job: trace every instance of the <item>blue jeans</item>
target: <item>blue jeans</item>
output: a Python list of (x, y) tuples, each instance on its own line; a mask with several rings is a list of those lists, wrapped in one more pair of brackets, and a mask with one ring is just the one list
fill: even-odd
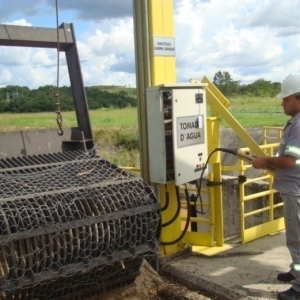
[(292, 286), (296, 291), (300, 292), (300, 196), (295, 195), (281, 194), (282, 199), (284, 204), (284, 216), (286, 235), (286, 244), (289, 251), (291, 255), (292, 261), (290, 265), (290, 273), (293, 274), (296, 279), (292, 281)]

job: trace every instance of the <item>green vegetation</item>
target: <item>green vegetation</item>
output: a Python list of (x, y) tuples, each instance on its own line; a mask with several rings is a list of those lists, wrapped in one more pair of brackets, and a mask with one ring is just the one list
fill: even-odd
[[(56, 99), (55, 95), (57, 91), (56, 87), (50, 85), (46, 85), (37, 89), (30, 90), (28, 87), (8, 86), (0, 89), (0, 113), (4, 113), (8, 112), (13, 113), (50, 112), (56, 110)], [(85, 89), (89, 107), (92, 110), (102, 108), (116, 108), (135, 107), (137, 106), (136, 93), (136, 89), (133, 88), (100, 86), (93, 86), (91, 87), (86, 87)], [(74, 106), (71, 87), (63, 87), (59, 88), (59, 99), (61, 110), (66, 111), (72, 111)]]
[[(228, 99), (230, 103), (228, 110), (241, 125), (245, 128), (257, 127), (270, 126), (284, 126), (289, 117), (284, 114), (281, 104), (281, 99), (268, 97), (248, 97), (250, 96), (239, 97), (235, 96)], [(221, 126), (228, 127), (224, 120), (221, 119)]]
[(228, 97), (231, 96), (245, 96), (268, 97), (274, 97), (280, 92), (280, 88), (281, 84), (278, 82), (273, 83), (273, 82), (265, 80), (261, 78), (249, 84), (242, 84), (240, 80), (233, 80), (229, 72), (225, 71), (223, 72), (219, 71), (214, 75), (213, 82), (224, 95)]
[[(132, 107), (128, 107), (123, 109), (116, 109), (106, 108), (94, 110), (90, 110), (90, 118), (94, 134), (95, 140), (100, 151), (100, 155), (114, 164), (119, 165), (137, 167), (139, 163), (139, 150), (138, 122), (137, 109)], [(47, 128), (58, 129), (56, 121), (56, 113), (37, 113), (11, 114), (5, 113), (0, 115), (0, 132), (9, 131), (29, 130), (34, 129)], [(63, 128), (77, 127), (77, 122), (75, 112), (62, 112)]]
[[(289, 117), (284, 115), (281, 105), (281, 100), (277, 98), (247, 97), (235, 97), (229, 99), (230, 105), (228, 109), (230, 113), (234, 116), (241, 125), (246, 128), (252, 127), (273, 126), (283, 126)], [(137, 107), (127, 107), (122, 109), (105, 108), (93, 110), (90, 110), (90, 116), (92, 127), (96, 130), (104, 129), (110, 133), (113, 128), (117, 128), (120, 132), (124, 131), (130, 134), (132, 128), (137, 129), (138, 125)], [(16, 114), (4, 113), (0, 115), (0, 131), (20, 130), (26, 128), (34, 129), (39, 128), (57, 128), (55, 111), (46, 113), (32, 113)], [(63, 127), (72, 127), (77, 126), (77, 120), (74, 112), (66, 112), (62, 111)], [(221, 119), (222, 126), (227, 127), (229, 126)]]
[[(135, 88), (115, 86), (94, 86), (85, 88), (90, 110), (90, 117), (95, 139), (103, 157), (118, 165), (131, 166), (136, 167), (139, 162), (139, 140), (136, 92)], [(280, 84), (267, 81), (260, 79), (249, 85), (243, 85), (238, 81), (234, 81), (228, 72), (219, 71), (214, 78), (214, 83), (228, 99), (230, 103), (228, 110), (244, 128), (268, 126), (283, 126), (289, 117), (284, 115), (281, 105), (281, 100), (274, 97), (280, 90)], [(26, 87), (8, 86), (0, 89), (0, 132), (6, 131), (45, 128), (57, 128), (55, 108), (56, 100), (53, 95), (57, 89), (53, 86), (44, 86), (32, 91)], [(61, 104), (61, 112), (63, 124), (63, 128), (76, 127), (77, 123), (70, 87), (61, 87), (59, 91)], [(221, 126), (228, 127), (225, 121), (220, 117)], [(210, 116), (210, 107), (208, 106), (208, 116)]]
[[(137, 108), (133, 107), (128, 107), (121, 109), (104, 108), (95, 110), (90, 110), (90, 117), (95, 139), (103, 157), (116, 164), (120, 165), (136, 167), (139, 162), (139, 142), (138, 123)], [(273, 126), (283, 126), (289, 117), (283, 114), (280, 100), (276, 98), (248, 97), (243, 97), (237, 97), (229, 98), (230, 105), (228, 109), (229, 111), (243, 127), (248, 128), (252, 127)], [(56, 113), (50, 113), (1, 114), (0, 123), (0, 132), (6, 131), (43, 128), (57, 128), (56, 119)], [(62, 112), (63, 128), (65, 128), (77, 126), (77, 120), (74, 112)], [(221, 126), (228, 127), (228, 126), (221, 117)]]
[(139, 143), (138, 126), (124, 126), (120, 127), (116, 126), (116, 127), (109, 128), (105, 127), (101, 128), (94, 128), (94, 137), (101, 156), (102, 156), (109, 161), (117, 165), (122, 166), (138, 167), (139, 163)]
[[(34, 129), (41, 128), (57, 128), (56, 117), (56, 112), (48, 113), (32, 113), (16, 114), (4, 113), (0, 115), (0, 132), (5, 131), (20, 130), (26, 128)], [(99, 128), (118, 128), (137, 127), (137, 109), (132, 107), (128, 107), (123, 109), (118, 109), (106, 108), (94, 110), (90, 110), (89, 114), (90, 116), (92, 127), (96, 129)], [(74, 111), (61, 112), (63, 123), (63, 127), (72, 127), (77, 126), (77, 119)]]
[[(9, 85), (0, 89), (0, 113), (14, 113), (51, 112), (56, 110), (56, 100), (60, 101), (60, 107), (62, 111), (73, 111), (73, 99), (71, 87), (64, 86), (59, 88), (59, 97), (54, 97), (58, 89), (54, 86), (48, 85), (31, 90), (27, 87)], [(259, 79), (249, 84), (242, 84), (240, 81), (232, 79), (230, 73), (226, 71), (219, 71), (214, 75), (213, 82), (226, 97), (237, 97), (241, 98), (249, 97), (268, 97), (273, 98), (280, 92), (280, 83), (273, 83), (263, 79)], [(137, 107), (137, 92), (135, 88), (118, 86), (98, 86), (85, 87), (88, 104), (91, 110), (103, 108), (114, 108)]]

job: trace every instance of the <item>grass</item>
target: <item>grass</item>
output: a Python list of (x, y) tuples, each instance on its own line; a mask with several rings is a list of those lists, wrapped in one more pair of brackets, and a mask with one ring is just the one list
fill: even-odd
[[(284, 114), (281, 105), (281, 100), (277, 98), (271, 98), (249, 97), (244, 97), (240, 98), (233, 98), (229, 99), (230, 105), (228, 109), (229, 111), (240, 124), (245, 128), (257, 127), (270, 126), (284, 126), (289, 117)], [(228, 127), (224, 120), (221, 119), (221, 126)]]
[[(274, 126), (283, 126), (289, 117), (284, 115), (282, 108), (280, 105), (281, 101), (276, 98), (265, 98), (246, 97), (242, 98), (235, 98), (229, 99), (230, 105), (228, 109), (229, 111), (243, 127), (247, 128), (251, 127)], [(130, 108), (118, 109), (109, 108), (94, 110), (90, 110), (90, 117), (92, 126), (94, 129), (103, 128), (118, 128), (121, 130), (127, 130), (138, 126), (138, 121), (137, 108), (129, 107)], [(34, 129), (39, 128), (57, 128), (55, 112), (51, 113), (40, 113), (18, 114), (0, 114), (0, 132), (4, 131), (19, 130), (26, 128)], [(63, 126), (66, 127), (72, 127), (77, 125), (77, 120), (74, 112), (62, 112)], [(221, 124), (226, 127), (228, 125), (221, 119)]]
[[(92, 110), (89, 113), (95, 139), (101, 150), (101, 155), (108, 160), (118, 165), (123, 165), (135, 167), (139, 165), (139, 155), (138, 144), (139, 144), (137, 108), (117, 109), (108, 108), (104, 109)], [(289, 117), (284, 115), (281, 105), (281, 101), (276, 98), (264, 98), (244, 97), (242, 98), (235, 98), (229, 99), (230, 105), (228, 109), (238, 122), (245, 128), (269, 126), (284, 126)], [(0, 114), (0, 132), (47, 128), (58, 128), (56, 121), (56, 113), (51, 113), (6, 114)], [(63, 128), (76, 127), (77, 123), (75, 112), (62, 112)], [(221, 126), (228, 127), (224, 120), (221, 117)], [(209, 114), (209, 106), (208, 108), (208, 116)]]
[[(56, 117), (56, 113), (49, 113), (39, 113), (17, 114), (0, 114), (0, 132), (7, 131), (27, 129), (48, 128), (57, 128)], [(89, 111), (91, 122), (93, 128), (97, 128), (126, 127), (133, 127), (137, 126), (137, 108), (127, 108), (123, 109), (101, 109)], [(66, 128), (77, 126), (77, 121), (76, 117), (75, 112), (62, 112), (63, 127), (68, 127)]]
[(97, 128), (100, 127), (105, 127), (103, 128), (112, 127), (128, 127), (137, 126), (138, 122), (137, 108), (129, 107), (131, 108), (117, 109), (101, 109), (90, 111), (90, 115), (92, 126)]

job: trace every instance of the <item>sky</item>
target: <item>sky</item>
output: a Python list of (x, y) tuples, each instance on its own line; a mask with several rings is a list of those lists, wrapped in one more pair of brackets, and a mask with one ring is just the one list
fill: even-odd
[[(176, 73), (178, 83), (187, 83), (191, 79), (201, 79), (206, 75), (211, 81), (218, 71), (229, 72), (233, 80), (238, 80), (243, 84), (249, 84), (261, 78), (273, 82), (281, 82), (288, 74), (300, 72), (300, 0), (173, 0), (174, 13)], [(102, 85), (136, 86), (133, 19), (132, 0), (58, 0), (58, 24), (71, 22), (74, 26), (83, 78), (85, 86)], [(50, 49), (0, 46), (0, 87), (11, 85), (26, 86), (33, 89), (46, 85), (57, 85), (57, 49)], [(0, 24), (56, 28), (56, 0), (0, 0)], [(59, 86), (69, 86), (70, 82), (64, 55), (60, 54), (59, 73)]]

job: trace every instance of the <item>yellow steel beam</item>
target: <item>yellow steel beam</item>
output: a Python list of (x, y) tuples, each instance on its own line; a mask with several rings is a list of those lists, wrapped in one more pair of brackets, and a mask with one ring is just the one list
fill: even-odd
[(208, 84), (207, 89), (207, 98), (211, 107), (212, 116), (217, 117), (215, 116), (220, 115), (235, 132), (237, 135), (245, 144), (251, 151), (253, 153), (257, 155), (266, 155), (263, 151), (251, 136), (247, 132), (241, 125), (231, 114), (227, 109), (229, 103), (226, 99), (208, 78), (204, 76), (202, 82)]
[(150, 62), (151, 68), (151, 82), (153, 86), (165, 83), (175, 83), (176, 79), (175, 56), (154, 56), (154, 37), (163, 37), (174, 38), (174, 31), (173, 8), (173, 0), (148, 0), (148, 7), (149, 29)]
[(214, 95), (214, 96), (224, 107), (228, 108), (230, 105), (230, 103), (226, 98), (212, 82), (205, 76), (204, 76), (202, 80), (203, 83), (207, 83), (210, 93), (210, 95), (207, 95), (208, 104), (213, 105), (214, 105), (215, 102), (213, 98), (208, 96)]
[[(173, 0), (147, 0), (147, 8), (149, 47), (150, 74), (151, 87), (152, 86), (169, 83), (176, 83), (175, 55), (171, 56), (155, 55), (154, 50), (154, 39), (157, 38), (174, 38), (173, 2)], [(166, 193), (170, 201), (168, 208), (162, 212), (162, 223), (165, 223), (172, 219), (176, 211), (177, 206), (179, 202), (176, 195), (174, 182), (170, 182), (166, 186), (162, 185), (156, 185), (155, 189), (160, 192), (157, 192), (162, 208), (166, 202)], [(181, 225), (180, 214), (177, 219), (171, 224), (162, 228), (160, 239), (161, 242), (171, 242), (177, 239), (181, 234)], [(161, 251), (162, 255), (167, 255), (178, 252), (184, 247), (182, 241), (170, 245), (161, 244)]]

